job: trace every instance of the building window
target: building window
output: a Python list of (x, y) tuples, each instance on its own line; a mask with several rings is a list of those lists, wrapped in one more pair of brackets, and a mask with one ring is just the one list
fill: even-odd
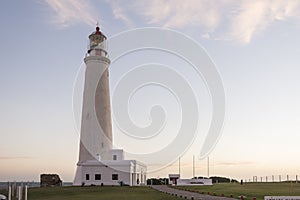
[(112, 180), (118, 180), (118, 174), (112, 174)]
[(101, 174), (95, 174), (95, 180), (101, 180)]
[(113, 155), (113, 160), (117, 160), (117, 155)]
[(90, 180), (90, 178), (89, 174), (86, 174), (86, 180)]
[(137, 179), (136, 183), (139, 184), (140, 184), (139, 175), (138, 173), (137, 175)]

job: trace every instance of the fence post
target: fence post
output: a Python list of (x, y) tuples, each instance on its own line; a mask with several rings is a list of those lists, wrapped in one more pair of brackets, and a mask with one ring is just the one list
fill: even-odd
[(27, 200), (28, 186), (26, 184), (25, 189), (24, 200)]
[(281, 175), (279, 175), (279, 182), (281, 182)]
[(11, 196), (12, 190), (11, 186), (9, 184), (8, 193), (8, 200), (11, 200)]
[(20, 186), (18, 186), (18, 200), (22, 200), (22, 187)]

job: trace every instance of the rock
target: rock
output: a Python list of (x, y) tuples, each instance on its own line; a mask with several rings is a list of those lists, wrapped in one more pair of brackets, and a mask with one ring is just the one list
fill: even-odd
[(40, 177), (40, 186), (43, 187), (49, 187), (58, 186), (62, 186), (62, 182), (59, 176), (60, 175), (54, 174), (41, 174)]

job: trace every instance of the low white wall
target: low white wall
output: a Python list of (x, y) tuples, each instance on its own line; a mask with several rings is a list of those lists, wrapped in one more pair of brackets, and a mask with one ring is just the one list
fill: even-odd
[(177, 184), (178, 186), (183, 185), (181, 186), (188, 185), (212, 185), (212, 179), (179, 179), (177, 180)]

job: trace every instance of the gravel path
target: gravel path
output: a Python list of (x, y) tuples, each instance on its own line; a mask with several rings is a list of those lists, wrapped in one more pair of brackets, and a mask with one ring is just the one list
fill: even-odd
[(180, 197), (186, 199), (203, 200), (233, 200), (233, 198), (223, 197), (213, 196), (202, 194), (197, 193), (193, 192), (186, 191), (172, 188), (165, 185), (153, 185), (152, 188), (157, 190), (171, 195)]

